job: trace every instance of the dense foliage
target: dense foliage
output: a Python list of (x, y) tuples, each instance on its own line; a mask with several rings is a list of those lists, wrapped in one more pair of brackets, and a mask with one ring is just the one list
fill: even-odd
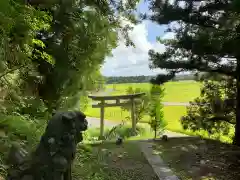
[(190, 129), (194, 131), (204, 130), (208, 132), (210, 136), (216, 137), (225, 136), (232, 137), (232, 129), (236, 122), (236, 112), (235, 114), (236, 104), (235, 98), (236, 92), (236, 85), (234, 81), (227, 78), (222, 78), (217, 80), (219, 81), (213, 80), (204, 80), (200, 96), (193, 101), (187, 109), (187, 116), (182, 117), (181, 121), (183, 125), (184, 129)]
[[(55, 109), (63, 109), (75, 107), (79, 99), (79, 94), (87, 91), (96, 88), (94, 81), (102, 77), (99, 71), (100, 67), (106, 56), (110, 55), (112, 48), (116, 47), (118, 38), (118, 32), (121, 31), (126, 38), (126, 42), (130, 44), (127, 34), (130, 27), (122, 23), (124, 18), (126, 21), (137, 22), (134, 18), (133, 14), (137, 1), (125, 2), (125, 4), (119, 1), (117, 2), (79, 1), (28, 1), (28, 6), (22, 1), (7, 0), (1, 3), (1, 15), (3, 16), (1, 26), (2, 33), (1, 40), (2, 49), (1, 78), (3, 99), (13, 101), (18, 95), (18, 99), (34, 99), (42, 101), (46, 107), (46, 110), (51, 113)], [(12, 90), (10, 97), (6, 98), (10, 94), (5, 87)], [(65, 107), (66, 99), (72, 102)]]
[[(213, 73), (217, 73), (236, 79), (236, 83), (240, 81), (240, 56), (238, 48), (239, 44), (239, 27), (240, 25), (238, 19), (239, 15), (239, 1), (235, 0), (225, 1), (226, 0), (212, 1), (205, 1), (201, 2), (196, 0), (187, 0), (181, 1), (176, 0), (172, 1), (151, 1), (150, 9), (154, 12), (146, 17), (159, 24), (171, 24), (167, 30), (175, 34), (175, 39), (160, 41), (166, 45), (166, 51), (163, 53), (158, 53), (151, 50), (149, 51), (151, 66), (153, 68), (160, 68), (168, 70), (169, 74), (168, 76), (160, 75), (154, 83), (162, 83), (167, 80), (173, 78), (175, 73), (186, 71), (196, 71)], [(237, 92), (235, 96), (237, 100), (236, 111), (235, 139), (234, 143), (240, 146), (240, 86), (237, 86)]]
[[(137, 23), (134, 14), (135, 6), (139, 0), (129, 1), (104, 1), (86, 0), (82, 1), (74, 0), (53, 0), (49, 1), (43, 0), (5, 0), (0, 2), (0, 56), (1, 60), (0, 65), (0, 117), (0, 150), (5, 153), (0, 155), (0, 162), (4, 156), (13, 141), (18, 141), (32, 148), (37, 143), (49, 117), (56, 110), (85, 109), (87, 102), (87, 94), (89, 90), (100, 88), (100, 85), (95, 83), (97, 79), (102, 82), (103, 78), (100, 72), (100, 68), (104, 61), (105, 57), (111, 55), (111, 50), (117, 46), (119, 33), (126, 39), (126, 45), (133, 45), (128, 36), (128, 32), (131, 28), (128, 23)], [(5, 169), (0, 163), (0, 173)]]

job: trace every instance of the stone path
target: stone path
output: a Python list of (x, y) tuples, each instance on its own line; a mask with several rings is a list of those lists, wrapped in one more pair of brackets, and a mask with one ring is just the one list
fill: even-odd
[(188, 106), (191, 104), (188, 102), (163, 102), (161, 103), (165, 106)]
[(166, 165), (160, 157), (159, 155), (153, 154), (152, 143), (150, 142), (146, 142), (142, 141), (144, 142), (139, 142), (140, 147), (142, 151), (149, 163), (152, 167), (157, 176), (158, 176), (159, 180), (181, 180), (175, 175), (174, 175), (170, 168)]
[[(89, 127), (98, 128), (100, 127), (100, 118), (91, 117), (87, 117), (88, 125)], [(104, 127), (109, 128), (111, 128), (121, 123), (122, 122), (117, 122), (104, 119)]]
[[(170, 169), (163, 161), (160, 157), (159, 155), (153, 154), (152, 142), (147, 140), (143, 140), (143, 141), (138, 142), (141, 149), (141, 150), (145, 156), (149, 163), (152, 167), (154, 171), (159, 178), (159, 180), (179, 180), (179, 178), (173, 174), (173, 173)], [(87, 117), (88, 123), (89, 123), (89, 127), (100, 127), (100, 119), (98, 118), (91, 117)], [(187, 135), (179, 133), (167, 131), (164, 134), (168, 136), (169, 137), (180, 137), (187, 136)], [(109, 121), (110, 120), (105, 120), (105, 127), (110, 128), (119, 124), (119, 122)]]

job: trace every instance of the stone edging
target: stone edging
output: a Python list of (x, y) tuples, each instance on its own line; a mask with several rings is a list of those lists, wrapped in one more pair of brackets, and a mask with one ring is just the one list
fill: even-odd
[(162, 159), (157, 155), (153, 154), (152, 143), (150, 142), (139, 142), (139, 143), (141, 150), (145, 156), (149, 163), (152, 167), (157, 176), (158, 176), (159, 180), (181, 180), (176, 176), (174, 175), (170, 168), (166, 166)]

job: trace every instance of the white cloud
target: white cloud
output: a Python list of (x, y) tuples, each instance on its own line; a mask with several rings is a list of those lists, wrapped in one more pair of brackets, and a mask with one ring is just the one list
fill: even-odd
[[(148, 35), (147, 26), (147, 22), (144, 22), (135, 26), (134, 26), (133, 30), (129, 33), (131, 39), (134, 43), (136, 48), (132, 47), (126, 47), (124, 41), (120, 40), (118, 47), (112, 51), (113, 56), (112, 57), (108, 57), (105, 59), (105, 63), (102, 69), (102, 71), (103, 75), (110, 76), (119, 76), (142, 75), (154, 75), (160, 72), (158, 71), (160, 70), (150, 70), (149, 67), (148, 52), (151, 48), (159, 52), (163, 52), (165, 49), (164, 45), (157, 42), (151, 43), (153, 42), (148, 41), (147, 37)], [(171, 36), (173, 35), (166, 33), (165, 37), (169, 37), (167, 36), (173, 37)]]
[[(150, 70), (149, 66), (148, 53), (149, 50), (152, 49), (159, 52), (164, 52), (165, 46), (157, 42), (152, 42), (148, 40), (148, 32), (147, 28), (149, 24), (146, 21), (140, 24), (134, 26), (127, 21), (124, 17), (122, 20), (122, 25), (129, 25), (134, 27), (130, 35), (131, 40), (133, 41), (136, 47), (126, 47), (123, 39), (122, 39), (120, 33), (120, 39), (118, 47), (112, 50), (113, 57), (107, 57), (103, 66), (102, 71), (103, 75), (110, 76), (115, 76), (148, 75), (155, 75), (165, 71), (158, 69)], [(176, 34), (172, 32), (168, 32), (163, 35), (160, 39), (175, 39)], [(181, 26), (176, 22), (169, 23), (169, 27), (175, 29)], [(180, 7), (184, 8), (186, 4), (182, 1), (179, 1), (178, 4)], [(174, 3), (175, 0), (170, 0), (170, 4)], [(147, 12), (150, 13), (152, 12)]]
[(167, 32), (169, 33), (165, 33), (161, 38), (161, 39), (166, 40), (170, 39), (174, 39), (176, 35), (174, 32)]

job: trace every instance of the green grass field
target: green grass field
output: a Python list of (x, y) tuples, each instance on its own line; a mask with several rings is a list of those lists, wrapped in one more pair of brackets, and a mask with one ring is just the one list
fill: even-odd
[[(182, 116), (186, 114), (186, 107), (182, 106), (167, 106), (165, 107), (164, 108), (164, 114), (165, 118), (168, 123), (168, 124), (167, 128), (172, 130), (177, 131), (180, 129), (182, 129), (179, 120), (181, 117)], [(109, 120), (120, 121), (124, 120), (128, 116), (130, 116), (129, 112), (125, 111), (122, 111), (120, 107), (112, 107), (110, 108), (106, 108), (105, 111), (105, 119)], [(92, 117), (96, 117), (100, 118), (100, 110), (101, 109), (88, 107), (88, 108), (85, 113), (89, 116)], [(142, 122), (147, 122), (149, 121), (149, 117), (147, 116), (145, 116)]]
[[(169, 82), (164, 85), (165, 91), (165, 95), (163, 101), (166, 102), (188, 102), (199, 96), (200, 92), (200, 88), (201, 84), (197, 82), (193, 81), (181, 81), (177, 82)], [(180, 121), (179, 121), (181, 117), (182, 116), (186, 114), (186, 107), (184, 106), (165, 106), (164, 109), (164, 113), (165, 119), (168, 123), (167, 129), (174, 131), (179, 131), (181, 132), (183, 130)], [(106, 88), (106, 92), (112, 89), (115, 91), (111, 91), (111, 94), (114, 95), (126, 94), (126, 89), (130, 86), (137, 88), (140, 88), (148, 90), (151, 86), (147, 83), (138, 83), (134, 84), (123, 84), (107, 85)], [(130, 116), (129, 112), (123, 111), (122, 111), (120, 107), (113, 107), (109, 108), (105, 108), (105, 119), (111, 120), (118, 121), (124, 120), (127, 116)], [(91, 105), (92, 101), (89, 106), (85, 112), (88, 116), (95, 117), (100, 117), (100, 109), (98, 108), (92, 108)], [(148, 122), (150, 117), (146, 116), (143, 118), (143, 122)]]
[[(165, 95), (163, 99), (163, 101), (168, 102), (188, 102), (192, 100), (200, 95), (200, 89), (201, 85), (199, 82), (193, 81), (179, 81), (177, 82), (169, 82), (164, 84), (165, 91)], [(151, 86), (149, 83), (130, 83), (128, 84), (118, 84), (112, 85), (114, 84), (108, 85), (105, 87), (108, 89), (114, 89), (114, 92), (111, 94), (116, 95), (125, 94), (126, 90), (129, 86), (136, 88), (139, 88), (149, 90)]]

